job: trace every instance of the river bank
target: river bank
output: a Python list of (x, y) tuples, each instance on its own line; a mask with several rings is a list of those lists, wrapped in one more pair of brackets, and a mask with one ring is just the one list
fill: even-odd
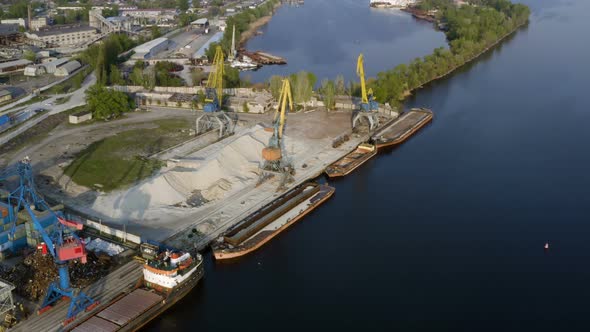
[(256, 35), (256, 33), (260, 28), (269, 23), (277, 9), (282, 5), (281, 1), (274, 6), (270, 15), (264, 16), (258, 19), (251, 23), (246, 31), (242, 32), (238, 45), (239, 48), (243, 48), (245, 44), (248, 40)]
[(446, 77), (450, 75), (457, 70), (475, 60), (484, 54), (497, 46), (507, 38), (517, 32), (517, 31), (528, 23), (528, 21), (522, 23), (517, 26), (511, 31), (507, 33), (488, 46), (478, 53), (472, 56), (463, 62), (463, 63), (456, 66), (444, 73), (440, 75), (435, 77), (419, 86), (413, 89), (405, 90), (402, 95), (402, 101), (408, 97), (414, 92), (433, 82)]

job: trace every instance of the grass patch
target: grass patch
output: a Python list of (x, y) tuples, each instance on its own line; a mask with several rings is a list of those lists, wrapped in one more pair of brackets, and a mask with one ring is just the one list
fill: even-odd
[[(16, 152), (22, 149), (22, 148), (36, 144), (40, 142), (47, 137), (48, 137), (49, 133), (59, 125), (67, 121), (69, 115), (80, 111), (84, 109), (86, 105), (82, 106), (76, 107), (64, 112), (50, 116), (36, 125), (28, 129), (21, 134), (10, 140), (0, 147), (0, 155), (5, 156), (11, 156)], [(22, 123), (2, 133), (5, 134), (21, 125)], [(42, 113), (35, 115), (36, 117)], [(32, 119), (31, 117), (28, 121)]]
[(188, 138), (186, 131), (193, 124), (188, 120), (168, 119), (153, 122), (158, 128), (129, 130), (115, 135), (92, 144), (78, 155), (74, 161), (65, 169), (65, 173), (76, 183), (88, 187), (108, 191), (126, 187), (152, 175), (164, 165), (160, 160), (147, 158), (148, 156), (180, 143)]
[(89, 65), (87, 67), (79, 71), (75, 74), (70, 77), (66, 80), (54, 86), (49, 89), (42, 92), (42, 94), (46, 95), (51, 94), (60, 94), (69, 93), (74, 91), (80, 89), (84, 80), (93, 70)]
[(61, 97), (56, 99), (55, 104), (58, 105), (64, 104), (68, 102), (71, 98), (71, 96), (64, 96), (66, 97)]

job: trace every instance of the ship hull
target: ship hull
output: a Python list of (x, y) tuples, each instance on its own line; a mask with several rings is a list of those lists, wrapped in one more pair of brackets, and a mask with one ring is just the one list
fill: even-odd
[(221, 248), (213, 246), (213, 252), (215, 259), (221, 261), (234, 259), (245, 255), (256, 250), (298, 221), (322, 204), (332, 196), (335, 190), (334, 188), (328, 186), (322, 185), (319, 192), (311, 197), (312, 198), (319, 194), (318, 199), (285, 223), (281, 224), (279, 228), (269, 231), (263, 231), (255, 235), (234, 248), (229, 249)]
[(134, 319), (118, 331), (124, 332), (137, 331), (146, 325), (166, 311), (169, 308), (181, 299), (185, 297), (199, 282), (202, 279), (204, 272), (202, 264), (193, 275), (181, 284), (168, 295), (165, 299), (154, 306), (141, 315)]
[[(331, 178), (337, 177), (341, 177), (349, 174), (356, 169), (362, 165), (377, 154), (377, 149), (375, 148), (371, 151), (361, 149), (357, 147), (357, 149), (331, 165), (326, 169), (325, 173)], [(348, 162), (347, 158), (352, 160)], [(346, 165), (341, 166), (343, 162)]]
[[(432, 111), (425, 109), (413, 109), (396, 119), (394, 122), (372, 137), (372, 142), (378, 149), (395, 146), (402, 143), (427, 124), (432, 121), (433, 115)], [(411, 117), (417, 114), (417, 117), (413, 118)]]

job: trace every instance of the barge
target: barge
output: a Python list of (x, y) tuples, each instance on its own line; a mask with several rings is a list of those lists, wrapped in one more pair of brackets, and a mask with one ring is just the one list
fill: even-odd
[(247, 217), (223, 236), (219, 238), (211, 245), (215, 260), (226, 260), (236, 258), (247, 254), (257, 249), (319, 206), (333, 195), (335, 188), (326, 185), (310, 182), (297, 187)]
[(397, 145), (403, 142), (421, 128), (432, 120), (433, 114), (431, 110), (424, 108), (414, 108), (399, 117), (393, 122), (379, 131), (371, 137), (371, 140), (376, 147), (380, 148)]
[(374, 145), (366, 143), (362, 143), (352, 152), (348, 154), (339, 160), (335, 162), (326, 168), (325, 173), (330, 177), (338, 177), (347, 175), (373, 157), (377, 154), (377, 149)]
[(146, 259), (143, 268), (143, 275), (136, 286), (132, 291), (121, 294), (109, 303), (97, 309), (96, 313), (87, 318), (68, 331), (74, 332), (94, 332), (137, 331), (185, 296), (196, 286), (204, 274), (202, 257), (199, 253), (194, 257), (188, 253), (169, 249), (162, 250), (157, 246), (145, 243), (141, 245), (142, 256)]

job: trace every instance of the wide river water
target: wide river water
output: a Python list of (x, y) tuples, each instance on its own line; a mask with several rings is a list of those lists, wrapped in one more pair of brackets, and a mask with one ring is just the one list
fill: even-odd
[[(436, 119), (398, 149), (380, 155), (349, 176), (333, 183), (337, 192), (332, 199), (259, 250), (233, 264), (215, 264), (207, 252), (205, 279), (184, 299), (146, 328), (150, 331), (471, 331), (587, 331), (590, 325), (590, 145), (590, 45), (588, 41), (590, 0), (525, 0), (532, 10), (531, 22), (503, 44), (450, 77), (419, 90), (405, 105), (432, 107)], [(366, 9), (368, 1), (336, 0), (306, 0), (304, 7), (282, 7), (260, 36), (250, 41), (249, 48), (265, 50), (288, 58), (288, 67), (269, 67), (252, 74), (256, 81), (266, 79), (269, 75), (307, 69), (330, 79), (341, 73), (354, 80), (354, 61), (360, 50), (365, 53), (369, 75), (425, 54), (445, 42), (442, 34), (402, 14)], [(542, 249), (549, 240), (550, 250)]]

